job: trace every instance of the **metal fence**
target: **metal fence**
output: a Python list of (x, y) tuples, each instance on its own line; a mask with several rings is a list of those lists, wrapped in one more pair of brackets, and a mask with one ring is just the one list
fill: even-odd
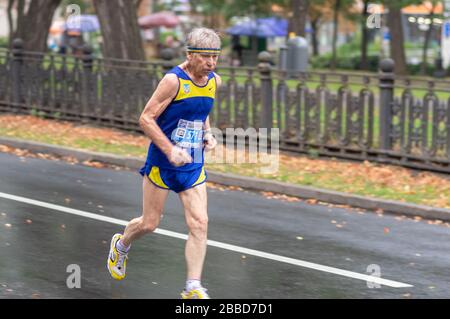
[[(318, 72), (299, 73), (288, 78), (287, 72), (272, 67), (270, 55), (265, 52), (259, 55), (258, 67), (233, 67), (219, 66), (216, 72), (222, 76), (223, 84), (217, 94), (216, 102), (210, 117), (212, 126), (219, 128), (269, 128), (276, 127), (280, 129), (280, 149), (323, 156), (382, 162), (449, 173), (450, 169), (450, 81), (396, 77), (393, 73), (394, 62), (388, 59), (381, 61), (379, 74)], [(78, 121), (129, 130), (139, 131), (138, 120), (145, 105), (164, 73), (174, 65), (170, 51), (165, 51), (165, 61), (150, 62), (94, 58), (88, 47), (82, 56), (46, 54), (23, 51), (21, 41), (16, 39), (12, 50), (0, 50), (0, 112), (35, 114), (51, 118)]]
[(139, 116), (149, 97), (154, 90), (164, 71), (164, 63), (155, 63), (109, 59), (94, 59), (88, 47), (82, 56), (60, 55), (22, 51), (20, 41), (15, 41), (13, 51), (4, 50), (0, 52), (0, 110), (15, 113), (31, 113), (53, 118), (86, 122), (92, 122), (107, 126), (131, 130), (139, 130), (138, 123)]

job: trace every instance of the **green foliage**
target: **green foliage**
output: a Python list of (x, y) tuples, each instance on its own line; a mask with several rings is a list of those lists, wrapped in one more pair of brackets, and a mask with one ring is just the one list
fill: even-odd
[(30, 115), (38, 117), (43, 119), (44, 117), (45, 119), (46, 113), (44, 112), (39, 110), (35, 107), (32, 107), (30, 111)]
[[(354, 56), (343, 56), (338, 58), (336, 62), (336, 68), (346, 70), (360, 70), (361, 60), (361, 55), (356, 55)], [(330, 69), (331, 55), (327, 54), (321, 56), (315, 57), (311, 59), (311, 64), (314, 69)], [(379, 55), (371, 54), (367, 56), (368, 66), (368, 71), (374, 72), (378, 72), (379, 59)], [(407, 64), (407, 71), (409, 75), (420, 75), (420, 71), (421, 65), (419, 64), (414, 65), (412, 64)], [(426, 70), (426, 74), (432, 76), (436, 69), (435, 64), (434, 66), (433, 61), (429, 61)], [(447, 74), (450, 74), (450, 66), (447, 71)]]
[[(342, 45), (337, 48), (337, 56), (336, 67), (339, 69), (343, 69), (360, 70), (361, 60), (361, 35), (359, 31), (351, 41)], [(369, 71), (377, 72), (378, 68), (380, 47), (380, 43), (369, 43), (368, 48), (368, 54), (367, 58)], [(317, 57), (312, 57), (311, 62), (313, 68), (323, 69), (330, 68), (332, 56), (332, 52), (330, 52)]]
[(231, 46), (231, 37), (229, 36), (223, 36), (225, 37), (221, 37), (221, 43), (222, 45), (221, 44), (222, 49), (227, 48)]
[(308, 157), (315, 158), (319, 158), (319, 154), (318, 150), (314, 149), (308, 149), (307, 154), (310, 156)]
[(171, 36), (173, 37), (177, 37), (177, 36), (176, 32), (169, 30), (170, 31), (161, 32), (160, 35), (160, 42), (162, 43), (166, 43), (166, 41), (167, 37)]
[(277, 4), (281, 6), (286, 6), (291, 2), (288, 0), (260, 0), (256, 1), (252, 0), (231, 0), (227, 1), (219, 0), (191, 0), (191, 5), (194, 5), (197, 11), (201, 12), (205, 15), (210, 15), (216, 13), (223, 13), (226, 20), (228, 20), (235, 16), (248, 16), (259, 17), (273, 14), (271, 10), (272, 5)]
[[(360, 70), (361, 60), (361, 55), (355, 56), (348, 56), (338, 57), (336, 64), (336, 69)], [(331, 54), (326, 54), (328, 55), (324, 55), (312, 58), (311, 63), (314, 69), (326, 69), (330, 68), (331, 62)], [(376, 72), (378, 69), (379, 59), (379, 55), (367, 55), (368, 67), (368, 71)]]
[[(361, 33), (358, 31), (350, 42), (345, 43), (337, 48), (337, 55), (336, 68), (346, 70), (360, 70), (361, 60)], [(367, 59), (368, 63), (368, 67), (367, 71), (378, 72), (379, 56), (381, 49), (381, 45), (379, 41), (369, 43), (368, 48), (368, 54)], [(330, 52), (320, 56), (311, 58), (311, 64), (314, 69), (326, 69), (330, 68), (332, 54)], [(406, 55), (422, 50), (423, 44), (422, 42), (415, 42), (405, 41), (404, 46), (405, 47)], [(420, 75), (420, 64), (416, 65), (408, 64), (407, 69), (409, 75)], [(435, 72), (434, 60), (428, 59), (427, 74), (431, 75)], [(437, 53), (439, 45), (438, 43), (431, 42), (429, 46), (430, 50), (434, 49)]]
[(0, 37), (0, 48), (8, 48), (9, 46), (9, 39), (6, 37)]
[[(420, 75), (421, 69), (421, 64), (418, 64), (414, 65), (408, 64), (407, 67), (408, 74), (413, 75)], [(431, 60), (427, 65), (426, 70), (426, 75), (432, 76), (436, 70), (436, 68), (434, 64), (433, 65)], [(450, 65), (447, 69), (447, 75), (450, 75)]]

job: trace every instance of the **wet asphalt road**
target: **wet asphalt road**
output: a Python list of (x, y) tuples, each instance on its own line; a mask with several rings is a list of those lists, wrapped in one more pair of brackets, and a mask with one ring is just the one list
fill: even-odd
[[(424, 221), (400, 220), (391, 215), (378, 216), (372, 212), (359, 213), (345, 209), (268, 199), (259, 194), (245, 191), (224, 191), (209, 188), (209, 239), (215, 241), (368, 275), (379, 269), (382, 278), (413, 285), (405, 288), (378, 287), (365, 281), (209, 245), (202, 280), (213, 298), (289, 298), (450, 298), (450, 228), (439, 225), (429, 225)], [(151, 234), (134, 243), (130, 252), (126, 279), (118, 282), (111, 278), (106, 268), (106, 261), (111, 237), (114, 233), (123, 231), (123, 226), (0, 197), (0, 298), (178, 298), (185, 281), (184, 240), (160, 234)], [(18, 157), (0, 152), (0, 192), (127, 221), (141, 214), (141, 176), (133, 171), (94, 168), (62, 162)], [(171, 193), (165, 207), (164, 216), (159, 228), (183, 234), (187, 232), (180, 202), (176, 194)], [(71, 274), (65, 270), (72, 264), (79, 265), (81, 272), (81, 288), (68, 288), (66, 281)]]

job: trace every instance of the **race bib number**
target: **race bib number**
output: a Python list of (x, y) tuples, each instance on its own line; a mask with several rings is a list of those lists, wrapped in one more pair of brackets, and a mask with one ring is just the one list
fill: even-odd
[(184, 148), (198, 148), (202, 147), (203, 143), (203, 121), (189, 121), (180, 119), (178, 123), (177, 127), (172, 134), (171, 138), (174, 143), (178, 146)]

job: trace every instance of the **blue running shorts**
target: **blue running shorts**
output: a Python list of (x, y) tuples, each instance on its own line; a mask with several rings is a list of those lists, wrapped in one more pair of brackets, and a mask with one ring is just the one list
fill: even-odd
[[(197, 169), (186, 171), (181, 171), (177, 170), (167, 169), (160, 168), (156, 166), (151, 166), (149, 169), (148, 177), (151, 182), (158, 187), (164, 189), (172, 190), (177, 193), (181, 192), (206, 182), (207, 178), (207, 173), (203, 166)], [(140, 172), (143, 177), (146, 173), (146, 170), (142, 169)]]

